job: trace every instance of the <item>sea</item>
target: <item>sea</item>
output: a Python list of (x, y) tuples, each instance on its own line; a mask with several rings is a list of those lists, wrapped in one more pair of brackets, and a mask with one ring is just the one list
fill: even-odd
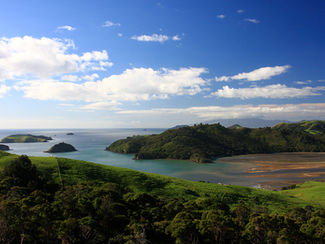
[[(247, 170), (251, 167), (249, 163), (245, 164), (227, 163), (222, 162), (217, 159), (212, 163), (204, 164), (198, 164), (190, 161), (182, 160), (133, 160), (133, 154), (120, 154), (107, 151), (104, 149), (115, 141), (129, 136), (138, 135), (159, 134), (166, 129), (37, 129), (13, 130), (0, 130), (0, 139), (13, 134), (28, 134), (49, 136), (53, 138), (51, 141), (39, 143), (4, 143), (10, 147), (10, 153), (21, 155), (24, 154), (30, 156), (56, 156), (93, 162), (101, 164), (122, 167), (150, 173), (154, 173), (195, 181), (202, 181), (214, 183), (259, 187), (260, 185), (257, 179), (253, 179), (248, 176)], [(69, 143), (74, 146), (78, 151), (74, 152), (61, 153), (53, 154), (45, 153), (50, 147), (61, 142)], [(73, 135), (67, 135), (67, 133), (73, 133)]]

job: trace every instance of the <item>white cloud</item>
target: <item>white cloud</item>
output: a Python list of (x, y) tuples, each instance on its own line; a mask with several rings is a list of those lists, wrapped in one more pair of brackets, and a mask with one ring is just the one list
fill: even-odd
[(121, 33), (116, 34), (119, 36), (117, 37), (122, 37), (124, 35)]
[(61, 77), (61, 80), (75, 82), (75, 81), (79, 81), (80, 80), (79, 76), (75, 75), (65, 75)]
[(172, 38), (173, 41), (180, 41), (181, 39), (178, 35), (174, 35)]
[(151, 35), (144, 35), (136, 36), (136, 35), (131, 37), (131, 39), (143, 42), (158, 42), (162, 43), (168, 40), (170, 38), (166, 35), (158, 34), (153, 34)]
[(102, 80), (103, 89), (109, 91), (111, 97), (116, 98), (113, 100), (128, 100), (135, 101), (139, 100), (162, 99), (169, 97), (171, 95), (194, 95), (202, 91), (201, 86), (207, 85), (207, 81), (200, 77), (202, 74), (208, 71), (204, 68), (189, 68), (182, 68), (178, 70), (163, 68), (159, 70), (154, 70), (150, 68), (138, 68), (128, 69), (120, 75), (113, 75)]
[(102, 102), (91, 103), (83, 106), (82, 105), (81, 109), (90, 110), (118, 110), (118, 105), (120, 105), (120, 103), (115, 101), (104, 101)]
[(248, 105), (220, 106), (193, 107), (185, 108), (167, 108), (144, 110), (125, 110), (117, 111), (116, 113), (123, 116), (128, 119), (139, 120), (143, 123), (149, 122), (149, 123), (162, 126), (179, 124), (180, 123), (195, 123), (220, 119), (243, 118), (253, 118), (276, 119), (282, 119), (295, 121), (305, 119), (325, 119), (325, 103), (309, 103), (304, 104), (266, 104), (254, 105), (246, 104)]
[(8, 93), (11, 88), (5, 85), (0, 85), (0, 98), (1, 98), (7, 93)]
[(84, 80), (88, 81), (92, 81), (99, 78), (99, 75), (96, 73), (92, 73), (94, 74), (81, 76), (75, 75), (65, 75), (60, 78), (60, 80), (75, 82)]
[(82, 84), (73, 83), (69, 82), (62, 82), (55, 80), (29, 80), (31, 81), (26, 81), (19, 84), (16, 89), (24, 92), (24, 97), (29, 98), (43, 100), (48, 100), (71, 101), (75, 101), (96, 102), (102, 100), (104, 100), (108, 97), (102, 91), (100, 86), (94, 82), (86, 82)]
[(94, 74), (82, 76), (81, 79), (81, 80), (92, 81), (99, 78), (99, 75), (96, 73), (92, 73)]
[(74, 107), (75, 105), (74, 104), (66, 103), (61, 103), (63, 104), (59, 104), (60, 106), (67, 107)]
[(260, 23), (260, 21), (256, 19), (252, 18), (248, 18), (244, 19), (245, 21), (256, 24)]
[(119, 23), (115, 23), (111, 21), (107, 20), (108, 21), (104, 21), (106, 22), (101, 26), (106, 27), (121, 26), (121, 24)]
[(298, 98), (312, 96), (323, 95), (318, 91), (324, 91), (325, 87), (307, 87), (301, 88), (287, 87), (286, 85), (278, 84), (274, 84), (276, 85), (271, 85), (263, 87), (241, 88), (235, 89), (237, 88), (231, 88), (228, 86), (222, 86), (224, 87), (211, 94), (213, 96), (227, 98), (238, 98), (242, 99), (261, 98), (281, 98), (279, 99), (288, 98)]
[(63, 25), (65, 26), (60, 26), (56, 28), (59, 30), (65, 30), (72, 31), (76, 30), (76, 28), (68, 25)]
[(62, 82), (55, 80), (37, 80), (21, 82), (16, 89), (23, 91), (25, 97), (42, 100), (78, 101), (82, 101), (92, 103), (98, 103), (95, 107), (103, 107), (101, 102), (122, 101), (132, 101), (158, 99), (164, 99), (174, 95), (194, 95), (202, 91), (204, 86), (209, 82), (200, 76), (208, 71), (204, 68), (182, 68), (178, 70), (166, 69), (154, 70), (150, 68), (134, 68), (125, 70), (122, 74), (109, 76), (101, 81), (89, 81), (79, 84), (68, 82)]
[(52, 39), (44, 37), (40, 38), (35, 38), (28, 36), (24, 36), (24, 37), (0, 38), (0, 81), (14, 79), (18, 77), (30, 75), (42, 78), (47, 78), (56, 75), (60, 75), (68, 73), (83, 72), (87, 70), (102, 69), (112, 65), (112, 63), (108, 61), (108, 56), (106, 50), (87, 52), (80, 55), (68, 52), (74, 47), (74, 43), (70, 40)]
[(219, 14), (221, 15), (217, 15), (217, 18), (222, 19), (224, 19), (226, 16), (223, 14)]
[(239, 14), (246, 12), (242, 9), (240, 9), (236, 11), (238, 12), (236, 13), (240, 13)]
[(131, 39), (143, 42), (158, 42), (162, 43), (168, 41), (168, 40), (179, 41), (181, 40), (181, 37), (179, 35), (169, 36), (161, 34), (153, 34), (151, 35), (143, 35), (137, 36), (135, 35), (131, 37)]
[(279, 75), (287, 71), (290, 67), (290, 65), (284, 65), (284, 66), (264, 67), (257, 69), (247, 73), (240, 73), (236, 75), (232, 76), (226, 76), (216, 77), (215, 80), (218, 81), (222, 81), (239, 80), (256, 81), (270, 79), (271, 77)]
[(308, 81), (297, 81), (294, 83), (301, 85), (311, 84), (313, 82), (310, 80), (306, 80)]

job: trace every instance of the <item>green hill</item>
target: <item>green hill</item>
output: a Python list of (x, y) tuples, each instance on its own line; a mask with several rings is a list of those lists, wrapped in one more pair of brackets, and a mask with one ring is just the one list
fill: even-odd
[(253, 129), (235, 126), (227, 129), (219, 124), (207, 125), (209, 124), (201, 124), (172, 130), (168, 130), (158, 135), (128, 137), (128, 138), (116, 141), (106, 148), (107, 150), (119, 153), (135, 153), (135, 159), (152, 159), (165, 158), (189, 160), (200, 163), (209, 162), (212, 158), (235, 155), (261, 153), (290, 152), (314, 152), (325, 151), (325, 121), (304, 121), (299, 123), (282, 123), (277, 126)]
[(3, 138), (0, 142), (5, 143), (25, 143), (42, 142), (46, 142), (53, 139), (51, 137), (43, 136), (37, 136), (29, 134), (18, 134), (14, 135), (11, 135), (4, 138)]

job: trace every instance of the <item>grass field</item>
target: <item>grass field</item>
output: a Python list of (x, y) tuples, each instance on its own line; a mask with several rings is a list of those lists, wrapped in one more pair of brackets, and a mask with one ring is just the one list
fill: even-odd
[[(253, 205), (268, 207), (271, 211), (278, 212), (283, 212), (295, 207), (303, 207), (307, 205), (312, 205), (316, 207), (325, 207), (325, 183), (319, 182), (308, 182), (298, 185), (296, 189), (283, 191), (279, 192), (246, 187), (199, 182), (190, 181), (156, 174), (139, 172), (134, 170), (104, 165), (77, 160), (63, 158), (45, 157), (29, 157), (32, 161), (41, 172), (52, 177), (57, 182), (64, 185), (69, 185), (86, 182), (91, 182), (101, 185), (110, 182), (122, 185), (130, 189), (135, 192), (144, 192), (154, 194), (166, 198), (174, 198), (195, 199), (205, 197), (210, 197), (224, 201), (233, 206), (243, 200)], [(19, 156), (0, 151), (0, 170), (13, 159)]]

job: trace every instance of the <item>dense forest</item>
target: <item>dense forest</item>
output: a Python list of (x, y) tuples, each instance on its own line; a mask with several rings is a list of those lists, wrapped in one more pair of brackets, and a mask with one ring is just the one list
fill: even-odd
[(121, 184), (110, 182), (104, 184), (88, 181), (81, 181), (77, 184), (64, 184), (53, 179), (49, 174), (45, 174), (36, 167), (27, 156), (21, 156), (13, 159), (4, 165), (0, 178), (0, 243), (7, 243), (325, 243), (325, 210), (314, 206), (306, 206), (302, 208), (294, 208), (284, 213), (272, 212), (267, 208), (241, 201), (234, 205), (230, 205), (227, 197), (217, 199), (213, 197), (187, 199), (181, 198), (168, 198), (142, 192), (135, 192)]
[(110, 151), (120, 153), (135, 153), (135, 159), (149, 159), (164, 158), (189, 160), (200, 163), (210, 162), (212, 158), (226, 156), (245, 154), (262, 153), (289, 152), (321, 152), (325, 151), (325, 121), (305, 121), (297, 123), (282, 123), (272, 127), (258, 128), (254, 129), (238, 126), (234, 126), (227, 128), (219, 124), (200, 124), (192, 126), (168, 130), (158, 135), (142, 136), (135, 136), (116, 141), (106, 149)]

